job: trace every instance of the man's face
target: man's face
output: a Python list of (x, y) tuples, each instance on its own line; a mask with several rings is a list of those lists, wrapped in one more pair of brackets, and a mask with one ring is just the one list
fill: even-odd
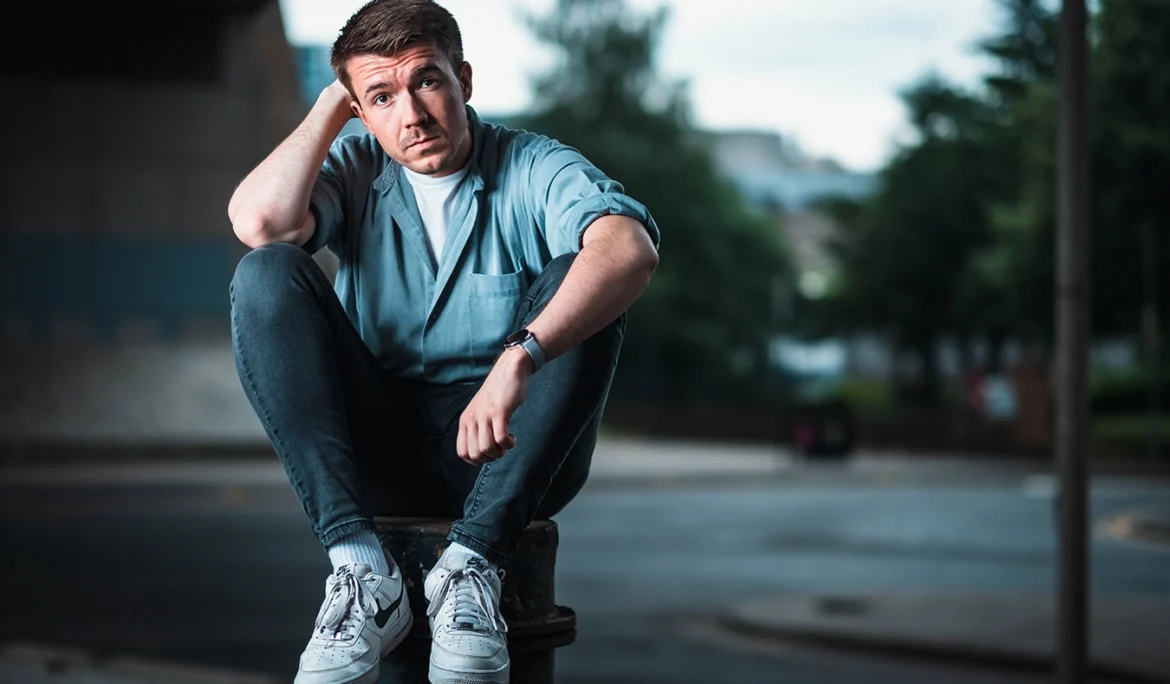
[(347, 65), (353, 92), (358, 101), (352, 108), (390, 157), (410, 170), (424, 174), (440, 176), (455, 172), (469, 156), (472, 143), (465, 106), (471, 95), (471, 67), (465, 62), (456, 69), (443, 54), (430, 45), (410, 46), (393, 57), (366, 55), (351, 58)]

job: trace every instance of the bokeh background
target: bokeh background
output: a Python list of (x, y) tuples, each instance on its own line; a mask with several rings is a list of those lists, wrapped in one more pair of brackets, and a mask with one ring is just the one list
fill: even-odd
[[(651, 209), (664, 233), (659, 272), (633, 309), (590, 486), (562, 517), (557, 597), (580, 614), (579, 642), (560, 652), (559, 682), (1040, 681), (1050, 676), (1055, 607), (1054, 375), (1060, 5), (1040, 0), (753, 2), (746, 0), (449, 0), (476, 75), (472, 104), (486, 120), (545, 133), (576, 147)], [(123, 0), (9, 7), (13, 28), (0, 50), (0, 207), (0, 481), (5, 585), (27, 588), (0, 617), (0, 680), (33, 681), (30, 667), (62, 649), (291, 678), (328, 569), (236, 379), (227, 324), (227, 286), (245, 247), (234, 238), (225, 210), (234, 185), (294, 128), (329, 81), (328, 45), (360, 2), (314, 0)], [(1089, 4), (1090, 422), (1093, 654), (1099, 677), (1170, 677), (1170, 662), (1157, 646), (1170, 625), (1170, 364), (1167, 360), (1170, 242), (1163, 190), (1170, 172), (1170, 1), (1100, 0)]]

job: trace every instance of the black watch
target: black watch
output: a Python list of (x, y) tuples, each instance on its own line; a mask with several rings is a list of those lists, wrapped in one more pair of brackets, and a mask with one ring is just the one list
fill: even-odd
[(504, 348), (509, 349), (515, 347), (521, 347), (527, 352), (533, 363), (533, 372), (538, 371), (545, 363), (545, 355), (543, 350), (539, 345), (535, 337), (526, 327), (511, 334), (505, 339)]

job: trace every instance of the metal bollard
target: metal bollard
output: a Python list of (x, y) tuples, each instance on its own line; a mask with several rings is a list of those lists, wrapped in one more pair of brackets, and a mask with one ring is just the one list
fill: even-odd
[[(508, 645), (511, 662), (510, 684), (553, 684), (555, 677), (555, 649), (573, 643), (576, 637), (576, 615), (571, 609), (555, 604), (555, 559), (558, 542), (557, 525), (551, 521), (536, 521), (525, 530), (520, 547), (503, 569), (505, 573), (502, 587), (501, 610), (508, 627)], [(377, 518), (376, 522), (386, 548), (399, 564), (404, 574), (408, 597), (415, 620), (414, 628), (406, 641), (382, 661), (379, 684), (427, 684), (430, 649), (430, 632), (426, 614), (427, 604), (424, 594), (424, 574), (433, 567), (449, 543), (447, 537), (452, 521), (415, 518)]]

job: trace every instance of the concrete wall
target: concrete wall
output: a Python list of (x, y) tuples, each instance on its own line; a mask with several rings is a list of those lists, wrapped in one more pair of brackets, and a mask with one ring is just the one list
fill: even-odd
[(0, 115), (0, 249), (7, 265), (0, 272), (0, 309), (7, 335), (41, 337), (65, 320), (103, 335), (151, 322), (172, 333), (195, 321), (226, 323), (228, 281), (243, 248), (233, 236), (226, 215), (227, 200), (238, 181), (293, 129), (304, 113), (295, 66), (276, 1), (220, 2), (159, 2), (55, 3), (39, 16), (35, 4), (21, 10), (34, 13), (21, 35), (0, 50), (0, 92), (6, 93)]

